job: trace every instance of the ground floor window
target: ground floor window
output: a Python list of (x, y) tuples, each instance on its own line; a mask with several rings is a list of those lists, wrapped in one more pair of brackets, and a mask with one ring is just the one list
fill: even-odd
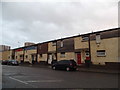
[(104, 50), (97, 50), (97, 56), (106, 56), (106, 51)]
[(89, 57), (89, 51), (85, 51), (85, 56), (88, 57)]
[(42, 58), (42, 54), (40, 54), (40, 58)]
[(20, 55), (20, 58), (24, 57), (22, 56), (24, 55)]
[(10, 59), (10, 56), (7, 57)]
[(16, 58), (17, 60), (17, 55)]
[(61, 52), (60, 55), (61, 53), (60, 57), (62, 58), (65, 58), (65, 52)]
[(28, 57), (28, 55), (26, 55), (26, 60)]

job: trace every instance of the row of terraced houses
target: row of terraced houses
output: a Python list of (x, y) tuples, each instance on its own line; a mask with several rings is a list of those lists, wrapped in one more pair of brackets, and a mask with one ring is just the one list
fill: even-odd
[(44, 42), (27, 46), (7, 50), (3, 51), (0, 52), (2, 57), (1, 56), (1, 60), (6, 60), (13, 59), (17, 60), (22, 63), (23, 62), (28, 62), (32, 64), (34, 62), (40, 63), (44, 63), (51, 64), (52, 61), (55, 60), (59, 61), (60, 60), (68, 60), (73, 59), (78, 63), (76, 64), (80, 65), (84, 64), (87, 59), (91, 60), (92, 64), (97, 64), (104, 65), (108, 62), (115, 63), (120, 63), (120, 56), (119, 52), (120, 50), (119, 46), (120, 34), (120, 28), (114, 28), (112, 29), (99, 31), (85, 34), (73, 36), (55, 40)]

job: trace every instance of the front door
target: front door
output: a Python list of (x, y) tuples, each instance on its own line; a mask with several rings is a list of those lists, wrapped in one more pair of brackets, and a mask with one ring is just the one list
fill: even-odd
[(81, 53), (77, 53), (77, 63), (78, 65), (81, 64)]
[(21, 63), (25, 62), (23, 60), (23, 55), (20, 55), (20, 59)]
[(53, 56), (52, 58), (52, 54), (49, 54), (48, 60), (48, 64), (51, 64), (52, 60)]
[(34, 64), (35, 63), (36, 55), (32, 55), (32, 64)]

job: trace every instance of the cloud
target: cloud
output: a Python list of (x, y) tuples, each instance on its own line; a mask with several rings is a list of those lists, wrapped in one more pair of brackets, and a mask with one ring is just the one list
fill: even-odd
[(118, 25), (118, 21), (117, 23), (118, 17), (118, 13), (117, 0), (92, 0), (90, 1), (86, 0), (72, 1), (72, 0), (68, 2), (2, 2), (2, 21), (3, 21), (2, 25), (3, 29), (2, 30), (3, 44), (11, 45), (13, 48), (18, 47), (18, 41), (22, 43), (19, 45), (23, 45), (24, 41), (29, 41), (37, 43), (63, 37), (77, 35), (75, 34), (81, 33), (85, 33), (93, 31), (102, 30), (117, 27)]

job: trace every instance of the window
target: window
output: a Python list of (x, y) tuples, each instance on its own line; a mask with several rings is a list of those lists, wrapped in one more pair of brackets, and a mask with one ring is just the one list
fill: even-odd
[(83, 36), (82, 39), (82, 41), (88, 41), (89, 39), (89, 37), (87, 36)]
[(86, 51), (85, 54), (88, 58), (89, 56), (89, 51)]
[(52, 42), (52, 46), (56, 46), (56, 42)]
[(97, 56), (106, 56), (106, 54), (105, 50), (97, 50)]
[(24, 55), (20, 55), (20, 58), (24, 57), (22, 56)]
[(65, 52), (61, 52), (60, 58), (61, 56), (61, 58), (65, 58)]
[(27, 58), (28, 58), (27, 54), (26, 57)]
[(97, 34), (96, 37), (96, 44), (100, 44), (100, 40), (101, 40), (100, 34)]
[(41, 46), (39, 46), (39, 49), (41, 49)]
[(61, 41), (60, 46), (61, 47), (63, 47), (63, 41)]
[(42, 56), (42, 54), (40, 54), (40, 59)]
[(7, 57), (10, 59), (10, 56)]

